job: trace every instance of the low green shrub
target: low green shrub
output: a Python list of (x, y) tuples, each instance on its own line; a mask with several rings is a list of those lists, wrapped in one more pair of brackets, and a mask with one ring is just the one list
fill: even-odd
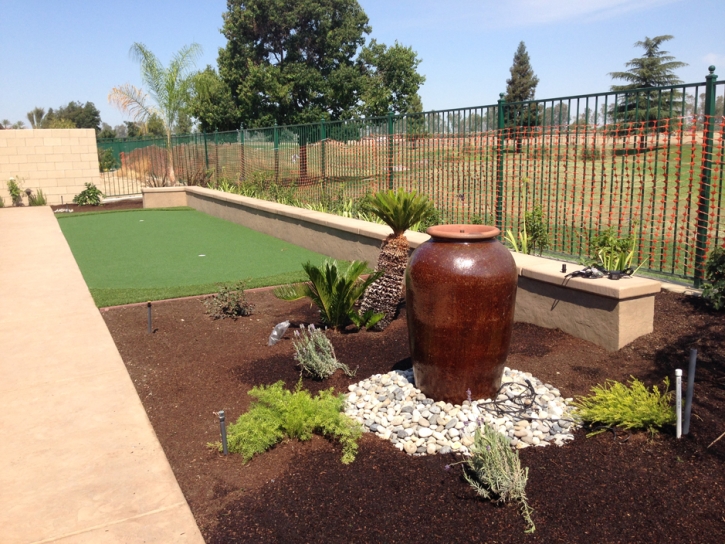
[(358, 447), (357, 442), (363, 432), (360, 425), (344, 414), (345, 396), (335, 395), (332, 388), (318, 393), (316, 397), (312, 397), (309, 392), (301, 388), (301, 381), (297, 386), (294, 392), (284, 389), (284, 383), (280, 381), (270, 386), (256, 386), (248, 393), (256, 400), (247, 412), (241, 415), (235, 423), (229, 426), (227, 432), (229, 452), (242, 454), (244, 464), (252, 459), (254, 455), (262, 453), (285, 438), (295, 438), (302, 441), (309, 440), (313, 434), (320, 434), (326, 437), (336, 439), (342, 446), (342, 463), (348, 464), (354, 461)]
[(484, 425), (483, 430), (477, 429), (470, 449), (471, 455), (465, 462), (464, 471), (464, 477), (480, 496), (498, 503), (503, 503), (513, 500), (521, 502), (521, 513), (527, 525), (526, 533), (533, 533), (536, 528), (531, 517), (532, 510), (529, 506), (525, 492), (528, 476), (528, 468), (522, 468), (519, 457), (517, 452), (511, 448), (509, 439), (489, 426)]
[(5, 204), (3, 199), (4, 198), (0, 197), (0, 208), (3, 208)]
[(112, 149), (108, 148), (99, 148), (98, 151), (99, 168), (100, 172), (108, 172), (117, 168), (120, 166), (118, 162), (113, 153)]
[(251, 315), (253, 312), (255, 305), (247, 300), (244, 292), (245, 286), (245, 282), (239, 282), (232, 286), (226, 285), (220, 285), (218, 293), (203, 301), (206, 308), (206, 312), (214, 319), (223, 319), (228, 317), (234, 319)]
[(705, 283), (703, 290), (702, 296), (712, 308), (719, 311), (725, 308), (725, 247), (716, 247), (710, 254), (705, 266), (705, 273), (704, 277)]
[(23, 202), (22, 197), (23, 192), (21, 182), (21, 178), (17, 178), (11, 177), (7, 183), (8, 191), (10, 195), (13, 206), (23, 206)]
[(624, 271), (629, 269), (633, 275), (647, 262), (647, 258), (634, 269), (633, 263), (633, 259), (636, 252), (637, 236), (635, 227), (635, 235), (631, 235), (626, 237), (618, 237), (613, 227), (609, 228), (592, 237), (589, 244), (589, 250), (591, 258), (587, 263), (598, 267), (608, 271)]
[[(617, 381), (608, 380), (604, 384), (593, 387), (591, 395), (576, 399), (574, 403), (579, 418), (590, 425), (600, 424), (609, 427), (617, 426), (626, 429), (646, 429), (652, 433), (657, 432), (658, 428), (675, 423), (676, 418), (675, 409), (669, 404), (674, 393), (669, 391), (669, 379), (665, 378), (662, 393), (657, 386), (653, 386), (650, 393), (643, 383), (632, 376), (629, 386)], [(592, 436), (607, 429), (603, 428), (592, 432), (587, 435)]]
[(99, 206), (101, 203), (101, 198), (105, 195), (92, 183), (85, 183), (86, 188), (73, 198), (73, 203), (81, 206), (86, 205)]
[[(355, 319), (358, 323), (364, 319), (355, 309), (355, 305), (362, 296), (368, 286), (381, 276), (382, 272), (371, 273), (365, 281), (359, 277), (367, 270), (367, 263), (363, 261), (353, 261), (346, 267), (337, 261), (327, 259), (319, 268), (307, 261), (302, 266), (309, 279), (309, 283), (281, 286), (274, 290), (274, 295), (278, 298), (285, 300), (297, 300), (308, 296), (320, 310), (321, 321), (325, 324), (336, 329), (343, 328)], [(372, 314), (367, 317), (367, 324), (376, 316), (376, 323), (381, 317)]]
[(538, 250), (539, 256), (549, 246), (549, 239), (548, 228), (544, 219), (542, 207), (538, 204), (529, 212), (525, 212), (524, 216), (523, 229), (516, 237), (511, 230), (507, 230), (504, 237), (514, 251), (518, 253), (532, 254)]
[(336, 359), (332, 344), (323, 331), (310, 324), (308, 329), (295, 330), (293, 342), (295, 353), (294, 357), (303, 372), (316, 379), (325, 379), (331, 376), (338, 370), (342, 370), (346, 375), (351, 377), (355, 375), (355, 371), (351, 371), (348, 366)]
[(32, 192), (28, 193), (28, 200), (29, 206), (43, 206), (47, 205), (47, 199), (42, 190), (38, 189), (34, 195)]

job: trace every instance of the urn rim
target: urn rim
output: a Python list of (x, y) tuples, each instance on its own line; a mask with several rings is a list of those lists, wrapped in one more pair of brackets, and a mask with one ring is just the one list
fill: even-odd
[(494, 226), (473, 224), (452, 224), (447, 225), (438, 225), (430, 227), (425, 232), (435, 239), (474, 241), (477, 240), (483, 240), (495, 238), (500, 235), (500, 229)]

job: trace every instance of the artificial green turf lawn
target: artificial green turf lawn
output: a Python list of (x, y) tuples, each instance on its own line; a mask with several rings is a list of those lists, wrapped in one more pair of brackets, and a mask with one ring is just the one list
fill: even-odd
[(219, 284), (244, 280), (248, 288), (306, 280), (300, 264), (307, 261), (320, 265), (326, 257), (245, 227), (186, 208), (154, 209), (66, 215), (58, 216), (59, 223), (98, 307), (217, 292)]

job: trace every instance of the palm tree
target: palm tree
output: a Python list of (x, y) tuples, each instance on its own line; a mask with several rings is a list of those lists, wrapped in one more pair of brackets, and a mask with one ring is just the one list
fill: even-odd
[(27, 117), (33, 129), (37, 129), (41, 128), (43, 120), (45, 116), (45, 108), (35, 107), (34, 109), (27, 113)]
[[(135, 122), (145, 123), (155, 115), (162, 120), (166, 134), (167, 154), (167, 174), (170, 182), (175, 182), (171, 141), (171, 135), (180, 113), (184, 112), (188, 104), (193, 74), (192, 69), (196, 59), (202, 52), (201, 46), (195, 43), (184, 47), (173, 56), (166, 69), (158, 59), (144, 44), (134, 43), (130, 51), (131, 56), (140, 63), (143, 85), (149, 90), (148, 94), (131, 84), (126, 84), (113, 88), (108, 97), (109, 102), (123, 112), (129, 114)], [(148, 103), (149, 96), (155, 102), (155, 106)]]
[(388, 326), (394, 317), (401, 295), (408, 258), (409, 245), (404, 232), (415, 224), (428, 218), (434, 211), (426, 195), (418, 195), (416, 191), (409, 193), (400, 188), (397, 192), (392, 190), (376, 193), (370, 202), (371, 212), (388, 225), (393, 231), (383, 242), (375, 271), (384, 274), (366, 290), (361, 306), (361, 314), (371, 310), (385, 315), (374, 327), (378, 330), (382, 330)]

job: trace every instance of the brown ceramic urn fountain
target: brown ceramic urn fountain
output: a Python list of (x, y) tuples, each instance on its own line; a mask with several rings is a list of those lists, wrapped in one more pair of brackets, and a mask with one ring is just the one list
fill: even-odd
[(406, 303), (410, 348), (416, 385), (426, 396), (435, 400), (459, 404), (466, 399), (468, 389), (473, 399), (492, 398), (498, 390), (508, 352), (513, 324), (517, 283), (517, 270), (511, 253), (496, 238), (500, 232), (496, 227), (482, 225), (438, 225), (426, 230), (432, 238), (415, 249), (406, 272)]

